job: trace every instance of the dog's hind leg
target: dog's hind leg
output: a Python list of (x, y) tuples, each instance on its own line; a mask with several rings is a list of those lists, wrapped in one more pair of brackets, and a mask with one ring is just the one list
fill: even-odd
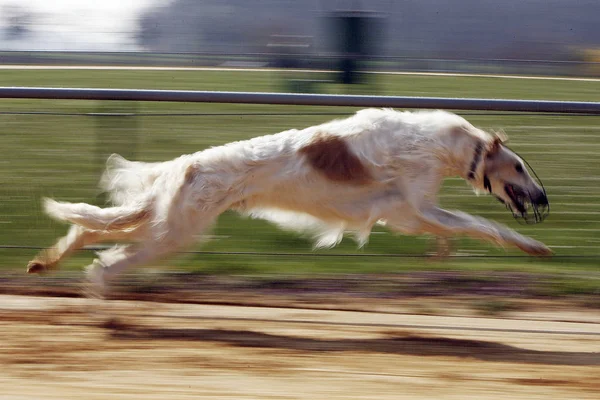
[(156, 246), (148, 245), (124, 245), (122, 246), (116, 246), (112, 248), (98, 253), (98, 258), (93, 261), (86, 269), (88, 279), (93, 286), (92, 290), (99, 294), (103, 294), (108, 280), (121, 273), (127, 268), (140, 265), (151, 261), (159, 256), (161, 252)]
[(76, 250), (88, 245), (102, 241), (126, 239), (128, 235), (127, 232), (119, 231), (104, 231), (90, 230), (78, 225), (71, 225), (67, 234), (59, 239), (54, 246), (43, 250), (32, 260), (27, 264), (27, 273), (43, 273), (57, 268), (60, 262)]
[(96, 292), (105, 292), (107, 283), (114, 278), (130, 268), (144, 265), (156, 260), (164, 258), (190, 245), (196, 241), (198, 235), (204, 232), (213, 224), (215, 217), (210, 217), (205, 214), (197, 214), (186, 219), (178, 215), (179, 218), (168, 218), (164, 225), (160, 224), (153, 226), (155, 236), (151, 239), (148, 233), (145, 241), (134, 244), (122, 246), (116, 246), (112, 248), (98, 253), (98, 258), (86, 268), (88, 279)]

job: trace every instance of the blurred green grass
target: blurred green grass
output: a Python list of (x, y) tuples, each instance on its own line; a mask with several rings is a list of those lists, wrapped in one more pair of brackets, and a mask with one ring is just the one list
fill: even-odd
[[(600, 123), (600, 116), (586, 116), (461, 112), (472, 123), (486, 129), (504, 129), (510, 138), (510, 145), (532, 164), (547, 188), (552, 208), (550, 218), (540, 226), (519, 226), (502, 206), (489, 196), (475, 197), (468, 185), (457, 179), (448, 179), (442, 192), (442, 204), (497, 220), (549, 244), (558, 256), (553, 259), (528, 258), (511, 249), (503, 250), (468, 239), (456, 240), (455, 246), (459, 253), (492, 257), (460, 258), (440, 263), (419, 257), (434, 245), (429, 238), (396, 236), (376, 228), (368, 245), (361, 250), (348, 238), (335, 249), (317, 251), (318, 256), (311, 256), (311, 241), (294, 234), (283, 232), (262, 221), (250, 221), (230, 212), (223, 215), (213, 233), (213, 240), (192, 250), (216, 252), (269, 252), (300, 253), (304, 256), (186, 254), (159, 264), (212, 273), (387, 273), (424, 269), (460, 269), (519, 270), (543, 273), (565, 273), (596, 277), (600, 242)], [(0, 147), (3, 153), (0, 170), (0, 245), (49, 246), (67, 228), (51, 221), (40, 211), (40, 197), (48, 196), (67, 201), (83, 201), (104, 205), (104, 198), (95, 187), (106, 157), (113, 151), (141, 161), (165, 160), (227, 142), (325, 122), (336, 115), (272, 115), (278, 113), (334, 113), (343, 116), (355, 112), (354, 108), (173, 103), (151, 103), (41, 100), (0, 100)], [(4, 70), (0, 75), (0, 86), (90, 87), (121, 88), (253, 91), (285, 91), (286, 72), (77, 70)], [(323, 89), (331, 94), (359, 90), (363, 94), (536, 99), (600, 101), (600, 82), (594, 81), (391, 75), (370, 76), (371, 84), (358, 88), (324, 84)], [(229, 115), (183, 116), (93, 116), (5, 114), (13, 112), (86, 113), (224, 113)], [(37, 251), (30, 249), (0, 249), (0, 268), (22, 268)], [(82, 252), (64, 264), (68, 270), (87, 264), (93, 255)], [(385, 257), (400, 254), (409, 257)], [(375, 253), (378, 257), (361, 257)], [(271, 113), (263, 116), (251, 113)]]

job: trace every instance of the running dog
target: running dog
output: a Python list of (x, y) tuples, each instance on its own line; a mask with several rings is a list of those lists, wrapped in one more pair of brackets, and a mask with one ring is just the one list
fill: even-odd
[(551, 250), (544, 244), (491, 221), (459, 211), (447, 211), (438, 206), (438, 192), (445, 177), (461, 176), (478, 192), (489, 192), (507, 206), (515, 216), (533, 222), (541, 222), (547, 214), (549, 206), (545, 191), (530, 175), (522, 159), (504, 145), (502, 136), (478, 129), (458, 115), (441, 111), (400, 112), (389, 109), (365, 109), (350, 117), (299, 130), (291, 130), (212, 148), (164, 162), (155, 163), (133, 162), (116, 155), (110, 157), (100, 185), (110, 195), (112, 207), (102, 208), (84, 203), (75, 204), (44, 199), (45, 213), (58, 220), (71, 222), (70, 231), (52, 247), (44, 251), (28, 264), (28, 273), (38, 273), (53, 269), (68, 255), (78, 248), (100, 242), (126, 243), (98, 253), (98, 257), (87, 269), (88, 278), (100, 288), (110, 279), (127, 268), (148, 263), (190, 245), (196, 237), (206, 232), (224, 211), (233, 209), (252, 217), (267, 219), (284, 228), (313, 232), (316, 247), (330, 247), (340, 242), (344, 233), (352, 232), (359, 245), (364, 245), (375, 223), (384, 224), (392, 231), (410, 235), (431, 234), (443, 238), (465, 235), (503, 246), (514, 246), (529, 254), (540, 256), (551, 254)]

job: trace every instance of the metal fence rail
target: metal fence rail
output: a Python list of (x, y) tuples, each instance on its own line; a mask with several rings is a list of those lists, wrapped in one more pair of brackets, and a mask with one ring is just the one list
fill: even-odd
[(0, 98), (41, 99), (104, 100), (135, 101), (200, 102), (288, 105), (378, 107), (472, 110), (526, 112), (584, 114), (600, 114), (600, 102), (558, 101), (458, 98), (386, 96), (344, 95), (317, 94), (275, 93), (164, 90), (114, 89), (79, 88), (8, 87), (0, 87)]

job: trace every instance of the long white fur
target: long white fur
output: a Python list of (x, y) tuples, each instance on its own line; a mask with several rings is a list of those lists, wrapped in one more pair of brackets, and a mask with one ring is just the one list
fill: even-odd
[[(513, 244), (532, 252), (546, 250), (544, 245), (486, 220), (457, 213), (450, 217), (437, 211), (437, 193), (445, 176), (467, 176), (475, 142), (489, 143), (494, 136), (474, 127), (460, 116), (441, 111), (400, 112), (389, 109), (365, 109), (350, 117), (299, 130), (291, 130), (212, 148), (161, 163), (130, 162), (115, 154), (110, 158), (100, 186), (109, 193), (113, 207), (101, 208), (91, 205), (46, 201), (45, 210), (52, 217), (82, 226), (97, 233), (90, 241), (103, 241), (101, 232), (106, 231), (108, 240), (117, 238), (138, 243), (99, 254), (109, 276), (131, 265), (144, 263), (191, 243), (195, 235), (203, 234), (225, 210), (234, 209), (252, 217), (267, 219), (284, 228), (312, 232), (316, 235), (315, 247), (326, 247), (336, 245), (346, 232), (353, 232), (360, 246), (367, 241), (373, 225), (379, 222), (387, 224), (392, 230), (412, 234), (430, 233), (443, 235), (466, 234), (501, 244)], [(336, 182), (329, 179), (310, 165), (300, 151), (320, 136), (339, 136), (372, 176), (369, 183)], [(47, 264), (55, 264), (82, 241), (65, 239), (55, 249), (56, 254)], [(475, 189), (482, 189), (479, 169), (472, 183)], [(129, 228), (118, 221), (135, 221)], [(110, 232), (119, 226), (122, 236)]]

